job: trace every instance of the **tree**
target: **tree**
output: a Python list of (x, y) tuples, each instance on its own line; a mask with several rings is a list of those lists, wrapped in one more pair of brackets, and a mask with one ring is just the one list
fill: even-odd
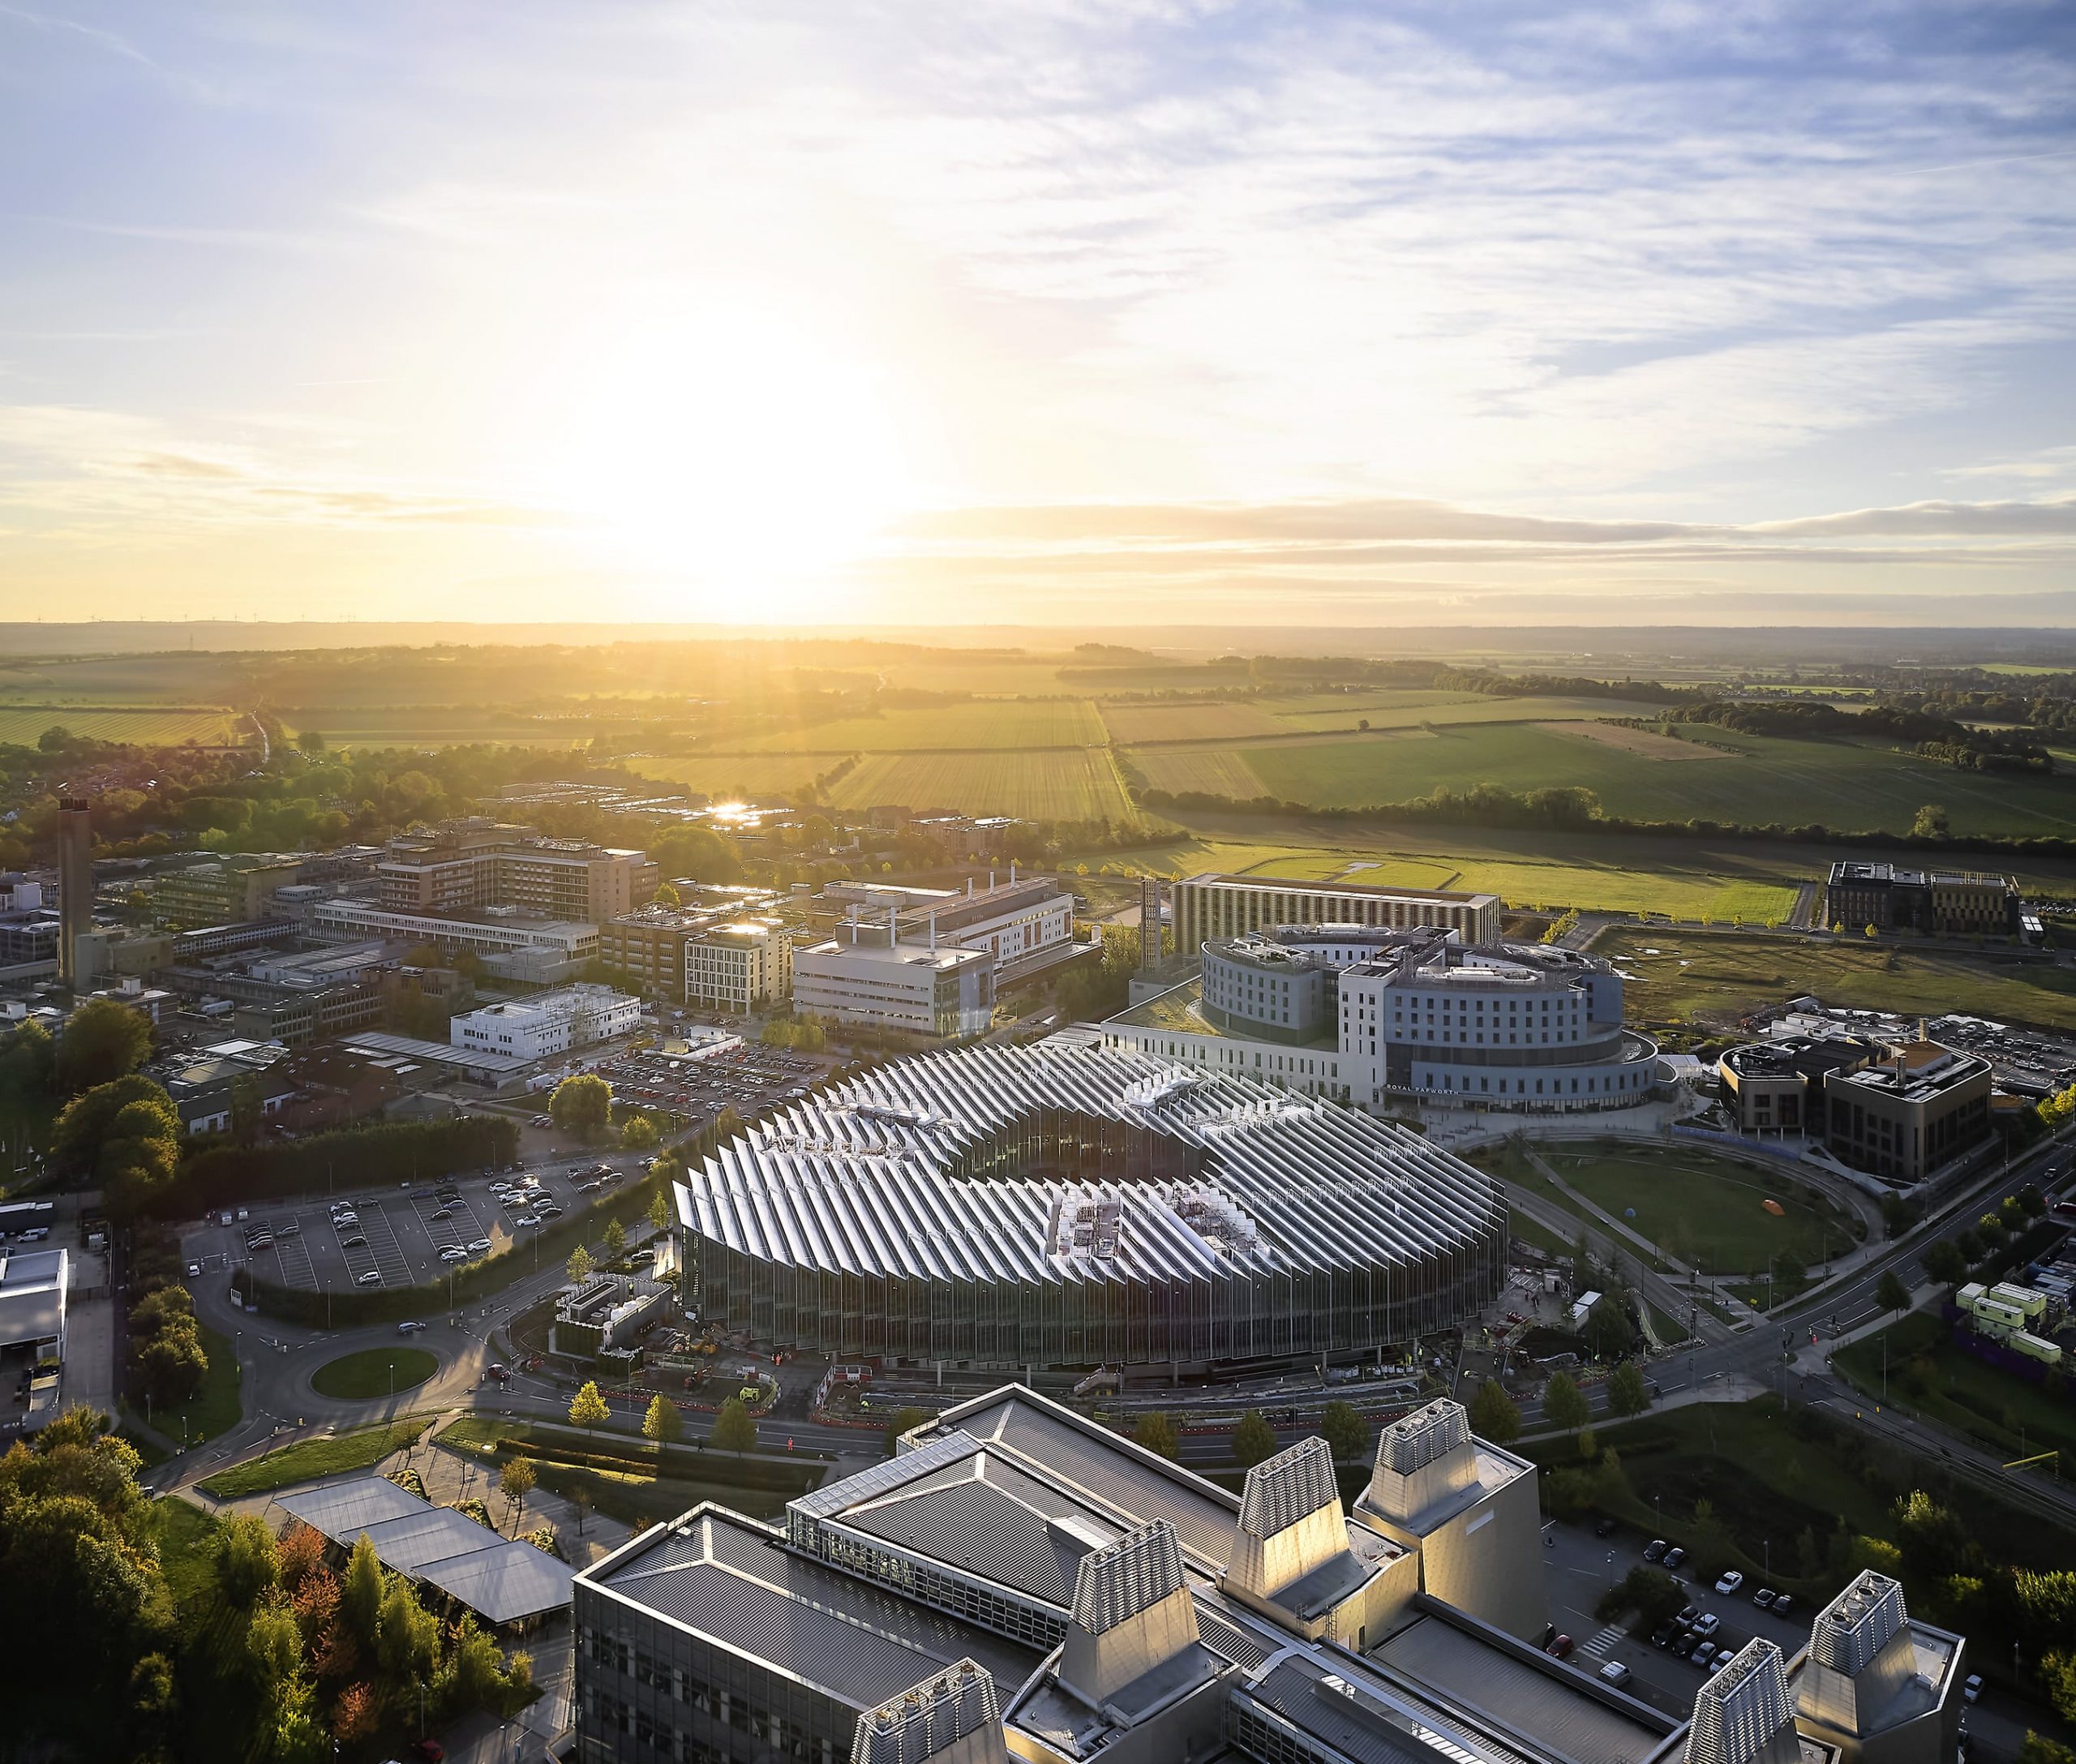
[(140, 1012), (111, 998), (89, 998), (66, 1017), (56, 1051), (54, 1075), (58, 1091), (68, 1096), (123, 1078), (135, 1071), (150, 1054), (152, 1039), (151, 1024)]
[(672, 908), (682, 906), (680, 892), (670, 881), (666, 880), (660, 882), (652, 895), (650, 904)]
[(1544, 1418), (1550, 1425), (1563, 1431), (1575, 1433), (1587, 1424), (1591, 1415), (1588, 1401), (1575, 1380), (1568, 1374), (1560, 1370), (1552, 1374), (1546, 1384), (1542, 1401)]
[(612, 1092), (607, 1081), (594, 1074), (586, 1073), (568, 1077), (557, 1084), (551, 1097), (548, 1113), (556, 1129), (587, 1140), (595, 1139), (610, 1123)]
[(2018, 1764), (2076, 1764), (2076, 1751), (2029, 1729), (2023, 1736), (2018, 1755)]
[(1640, 1628), (1647, 1630), (1673, 1618), (1686, 1603), (1684, 1588), (1676, 1577), (1655, 1567), (1640, 1564), (1601, 1597), (1594, 1612), (1602, 1621), (1614, 1620), (1624, 1611), (1634, 1609), (1639, 1613)]
[(1911, 1304), (1911, 1294), (1894, 1269), (1884, 1273), (1877, 1284), (1876, 1296), (1877, 1304), (1883, 1311), (1900, 1311), (1909, 1310)]
[(659, 1235), (667, 1234), (676, 1222), (676, 1216), (669, 1187), (660, 1186), (651, 1200), (646, 1217), (654, 1230)]
[(280, 1583), (281, 1566), (272, 1533), (264, 1521), (253, 1514), (234, 1515), (225, 1522), (218, 1545), (218, 1575), (225, 1596), (238, 1608), (248, 1608)]
[(1368, 1423), (1350, 1403), (1338, 1400), (1327, 1403), (1322, 1414), (1321, 1432), (1336, 1461), (1362, 1461), (1368, 1457), (1370, 1444), (1370, 1430)]
[(678, 1440), (683, 1432), (682, 1418), (677, 1407), (660, 1393), (654, 1397), (645, 1417), (642, 1430), (645, 1436), (656, 1444), (659, 1460), (665, 1446)]
[(439, 1621), (421, 1604), (411, 1584), (401, 1576), (393, 1576), (385, 1585), (377, 1619), (375, 1655), (392, 1682), (405, 1683), (431, 1676), (438, 1659), (440, 1631)]
[(620, 1137), (621, 1145), (627, 1149), (638, 1151), (653, 1150), (658, 1144), (660, 1136), (654, 1122), (646, 1114), (636, 1114), (628, 1117), (622, 1124)]
[(1947, 837), (1949, 830), (1949, 820), (1947, 810), (1942, 805), (1926, 804), (1917, 809), (1911, 829), (1911, 836), (1919, 839), (1937, 839)]
[(384, 1588), (382, 1570), (372, 1540), (364, 1531), (357, 1539), (350, 1555), (342, 1590), (341, 1604), (350, 1632), (363, 1645), (373, 1644)]
[(1642, 1371), (1634, 1361), (1626, 1361), (1618, 1367), (1608, 1382), (1607, 1393), (1610, 1411), (1617, 1417), (1628, 1418), (1644, 1413), (1649, 1408), (1650, 1400), (1647, 1383)]
[(1486, 1379), (1473, 1398), (1469, 1415), (1472, 1433), (1497, 1444), (1505, 1446), (1518, 1438), (1521, 1430), (1521, 1418), (1518, 1407), (1496, 1380)]
[(580, 1287), (590, 1278), (595, 1266), (593, 1257), (587, 1247), (579, 1243), (573, 1251), (567, 1261), (565, 1272), (569, 1282)]
[(584, 1427), (588, 1432), (610, 1418), (610, 1410), (594, 1380), (586, 1380), (571, 1403), (568, 1413), (571, 1425)]
[(624, 1254), (626, 1248), (626, 1229), (618, 1219), (609, 1220), (602, 1235), (602, 1249), (607, 1261), (617, 1261)]
[(295, 1679), (300, 1670), (303, 1644), (300, 1626), (285, 1599), (276, 1597), (258, 1607), (252, 1613), (247, 1628), (247, 1651), (251, 1670), (264, 1691), (270, 1693), (277, 1687)]
[(723, 1403), (711, 1429), (710, 1443), (715, 1449), (743, 1453), (754, 1449), (757, 1436), (757, 1422), (749, 1414), (740, 1396), (731, 1396)]
[(257, 1136), (264, 1110), (264, 1097), (257, 1075), (242, 1071), (231, 1079), (229, 1092), (233, 1137), (241, 1144), (249, 1144)]
[(1170, 1417), (1165, 1412), (1156, 1411), (1140, 1415), (1134, 1427), (1131, 1438), (1139, 1447), (1173, 1461), (1179, 1457), (1179, 1436)]
[(1250, 1468), (1274, 1455), (1279, 1448), (1276, 1435), (1259, 1411), (1250, 1409), (1242, 1417), (1232, 1431), (1231, 1449), (1234, 1461), (1244, 1468)]
[(517, 1535), (518, 1518), (526, 1496), (536, 1487), (537, 1475), (530, 1460), (523, 1455), (515, 1455), (504, 1465), (500, 1479), (500, 1491), (511, 1505), (513, 1512), (513, 1535)]
[(1588, 1312), (1584, 1333), (1589, 1350), (1601, 1359), (1616, 1359), (1626, 1356), (1634, 1345), (1636, 1332), (1620, 1294), (1611, 1290)]
[(1965, 1281), (1968, 1273), (1968, 1262), (1956, 1243), (1949, 1240), (1942, 1240), (1928, 1247), (1921, 1259), (1925, 1274), (1942, 1284), (1954, 1285)]

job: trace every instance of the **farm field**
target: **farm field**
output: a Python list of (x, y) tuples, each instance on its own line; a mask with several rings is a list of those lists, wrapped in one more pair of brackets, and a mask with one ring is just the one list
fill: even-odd
[[(1678, 1259), (1711, 1273), (1764, 1275), (1769, 1257), (1792, 1258), (1799, 1266), (1819, 1264), (1855, 1243), (1854, 1222), (1822, 1198), (1795, 1183), (1788, 1176), (1676, 1144), (1637, 1148), (1611, 1144), (1576, 1149), (1541, 1148), (1544, 1160), (1579, 1192)], [(1783, 1217), (1768, 1212), (1762, 1204), (1769, 1198), (1783, 1208)]]
[(0, 705), (22, 700), (37, 703), (71, 702), (92, 706), (194, 705), (198, 701), (242, 702), (246, 676), (238, 657), (180, 652), (159, 655), (112, 655), (71, 659), (26, 660), (0, 664)]
[(1361, 693), (1311, 694), (1302, 697), (1259, 701), (1284, 732), (1354, 728), (1361, 720), (1368, 722), (1373, 730), (1417, 727), (1430, 722), (1438, 727), (1492, 723), (1529, 723), (1649, 714), (1658, 701), (1630, 702), (1603, 699), (1549, 697), (1507, 697), (1425, 689), (1397, 689)]
[(1102, 703), (1100, 711), (1113, 740), (1121, 745), (1220, 740), (1279, 733), (1280, 726), (1262, 702), (1246, 700), (1186, 701)]
[(809, 782), (818, 770), (827, 770), (836, 761), (836, 756), (809, 754), (689, 756), (628, 761), (629, 769), (662, 781), (682, 783), (688, 789), (719, 799), (737, 799), (767, 793), (785, 794)]
[(225, 709), (187, 706), (136, 706), (17, 705), (0, 701), (0, 742), (33, 745), (45, 731), (60, 725), (75, 735), (101, 740), (147, 745), (231, 745), (254, 739), (251, 724)]
[[(1972, 775), (1872, 743), (1791, 741), (1709, 729), (1709, 742), (1728, 750), (1719, 763), (1675, 762), (1623, 750), (1605, 742), (1517, 723), (1440, 727), (1419, 739), (1241, 744), (1221, 751), (1260, 781), (1257, 792), (1324, 808), (1360, 807), (1422, 797), (1435, 790), (1499, 782), (1515, 790), (1576, 784), (1593, 791), (1608, 814), (1642, 820), (1813, 822), (1851, 830), (1906, 830), (1923, 804), (1944, 804), (1955, 833), (2065, 835), (2076, 831), (2076, 781), (2061, 775), (2039, 777)], [(1129, 757), (1157, 789), (1189, 789), (1190, 749), (1136, 749)]]
[(537, 719), (469, 706), (290, 707), (277, 713), (292, 737), (313, 729), (322, 734), (330, 747), (365, 749), (428, 748), (487, 743), (550, 747), (571, 747), (628, 724), (573, 719)]
[(1093, 704), (1083, 698), (968, 702), (940, 706), (893, 708), (877, 715), (843, 719), (727, 737), (727, 749), (736, 753), (885, 753), (1102, 746), (1107, 733)]
[(1814, 939), (1745, 934), (1674, 934), (1624, 926), (1607, 931), (1593, 945), (1593, 953), (1613, 959), (1630, 979), (1625, 992), (1631, 1016), (1647, 1021), (1703, 1021), (1729, 1025), (1757, 1006), (1808, 993), (1826, 1005), (1915, 1016), (1962, 1009), (1973, 1015), (2063, 1029), (2076, 1028), (2076, 971), (2001, 953), (1963, 957), (1848, 937)]
[(1139, 819), (1106, 749), (1087, 748), (1032, 751), (945, 754), (871, 754), (830, 788), (827, 797), (837, 807), (852, 809), (890, 802), (972, 814), (1004, 814), (1033, 818), (1131, 823)]

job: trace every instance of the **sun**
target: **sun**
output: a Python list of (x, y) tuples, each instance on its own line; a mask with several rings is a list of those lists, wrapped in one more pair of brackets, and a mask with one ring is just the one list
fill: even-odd
[(846, 569), (905, 502), (906, 476), (897, 436), (876, 374), (826, 350), (813, 334), (778, 317), (743, 310), (708, 310), (625, 317), (563, 376), (551, 493), (623, 564), (695, 594), (704, 615), (763, 620), (830, 612), (844, 597)]

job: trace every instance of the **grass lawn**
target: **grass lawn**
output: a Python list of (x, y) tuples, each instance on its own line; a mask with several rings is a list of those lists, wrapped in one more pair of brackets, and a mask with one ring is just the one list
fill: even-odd
[(1849, 938), (1812, 942), (1791, 937), (1655, 933), (1648, 929), (1623, 928), (1606, 932), (1593, 946), (1632, 977), (1625, 992), (1631, 1016), (1648, 1022), (1692, 1022), (1729, 1026), (1756, 1007), (1808, 993), (1829, 1006), (1888, 1011), (1907, 1017), (1955, 1011), (2053, 1028), (2076, 1028), (2076, 972), (2002, 951), (1967, 956), (1914, 950), (1905, 945)]
[(212, 1589), (215, 1577), (215, 1542), (221, 1525), (217, 1518), (178, 1496), (167, 1496), (153, 1503), (158, 1526), (160, 1556), (163, 1572), (178, 1604), (186, 1607)]
[[(1674, 1255), (1708, 1271), (1761, 1273), (1775, 1255), (1804, 1266), (1825, 1260), (1826, 1243), (1835, 1254), (1855, 1243), (1851, 1221), (1785, 1172), (1773, 1172), (1675, 1144), (1634, 1147), (1614, 1143), (1578, 1149), (1545, 1148), (1545, 1161), (1579, 1191)], [(1777, 1217), (1762, 1204), (1770, 1199), (1785, 1210)]]
[(209, 1367), (195, 1397), (188, 1403), (174, 1410), (155, 1409), (148, 1419), (156, 1430), (172, 1440), (196, 1444), (233, 1429), (241, 1421), (240, 1371), (232, 1341), (204, 1325), (199, 1329)]
[(1556, 1257), (1569, 1259), (1574, 1246), (1560, 1239), (1556, 1234), (1546, 1229), (1531, 1218), (1518, 1212), (1511, 1212), (1509, 1220), (1510, 1234)]
[(431, 1417), (420, 1414), (383, 1426), (301, 1442), (217, 1473), (197, 1484), (203, 1492), (218, 1499), (235, 1498), (356, 1470), (370, 1468), (413, 1440)]
[(1882, 1392), (1885, 1345), (1889, 1399), (2012, 1459), (2049, 1449), (2059, 1450), (2061, 1474), (2076, 1473), (2076, 1406), (2019, 1376), (1969, 1354), (1954, 1342), (1949, 1328), (1934, 1316), (1919, 1313), (1837, 1351), (1834, 1358), (1867, 1393)]
[(408, 1347), (382, 1347), (365, 1350), (337, 1358), (320, 1367), (312, 1378), (312, 1387), (320, 1395), (343, 1399), (374, 1399), (405, 1391), (427, 1381), (439, 1370), (438, 1357), (426, 1350)]
[(190, 742), (207, 747), (251, 739), (251, 726), (225, 710), (209, 707), (168, 706), (152, 708), (32, 705), (0, 705), (0, 742), (34, 745), (43, 732), (60, 725), (76, 736), (107, 741), (136, 745), (178, 746)]

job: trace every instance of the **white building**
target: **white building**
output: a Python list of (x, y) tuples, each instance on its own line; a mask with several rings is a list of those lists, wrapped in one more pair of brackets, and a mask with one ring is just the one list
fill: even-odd
[(983, 1032), (993, 1022), (993, 957), (989, 951), (865, 944), (832, 939), (793, 954), (793, 997), (796, 1011), (834, 1023), (901, 1029), (929, 1036), (951, 1037)]
[(602, 985), (581, 984), (512, 1002), (489, 1006), (452, 1019), (449, 1041), (456, 1047), (525, 1059), (547, 1058), (630, 1032), (640, 1019), (641, 1001)]
[(313, 942), (344, 945), (375, 938), (407, 945), (431, 944), (448, 957), (465, 953), (520, 970), (519, 978), (563, 978), (580, 969), (599, 953), (599, 929), (591, 923), (534, 918), (509, 909), (492, 908), (460, 916), (397, 911), (354, 899), (333, 899), (309, 905), (302, 929)]
[(684, 942), (684, 998), (692, 1006), (741, 1015), (791, 997), (793, 987), (793, 952), (790, 935), (774, 921), (747, 920), (709, 928)]
[(864, 936), (892, 934), (902, 943), (923, 947), (984, 951), (993, 959), (997, 981), (1021, 978), (1074, 954), (1074, 895), (1049, 877), (1018, 878), (1012, 864), (1009, 880), (998, 883), (991, 870), (988, 887), (977, 889), (970, 880), (963, 892), (869, 882), (833, 882), (822, 891), (825, 900), (851, 909)]
[(1203, 944), (1201, 976), (1128, 1011), (1104, 1024), (1105, 1044), (1238, 1073), (1366, 1108), (1388, 1109), (1408, 1101), (1514, 1109), (1580, 1109), (1627, 1106), (1648, 1099), (1659, 1084), (1655, 1044), (1623, 1026), (1623, 981), (1607, 964), (1559, 947), (1509, 944), (1469, 946), (1437, 931), (1394, 932), (1333, 925), (1280, 929)]

